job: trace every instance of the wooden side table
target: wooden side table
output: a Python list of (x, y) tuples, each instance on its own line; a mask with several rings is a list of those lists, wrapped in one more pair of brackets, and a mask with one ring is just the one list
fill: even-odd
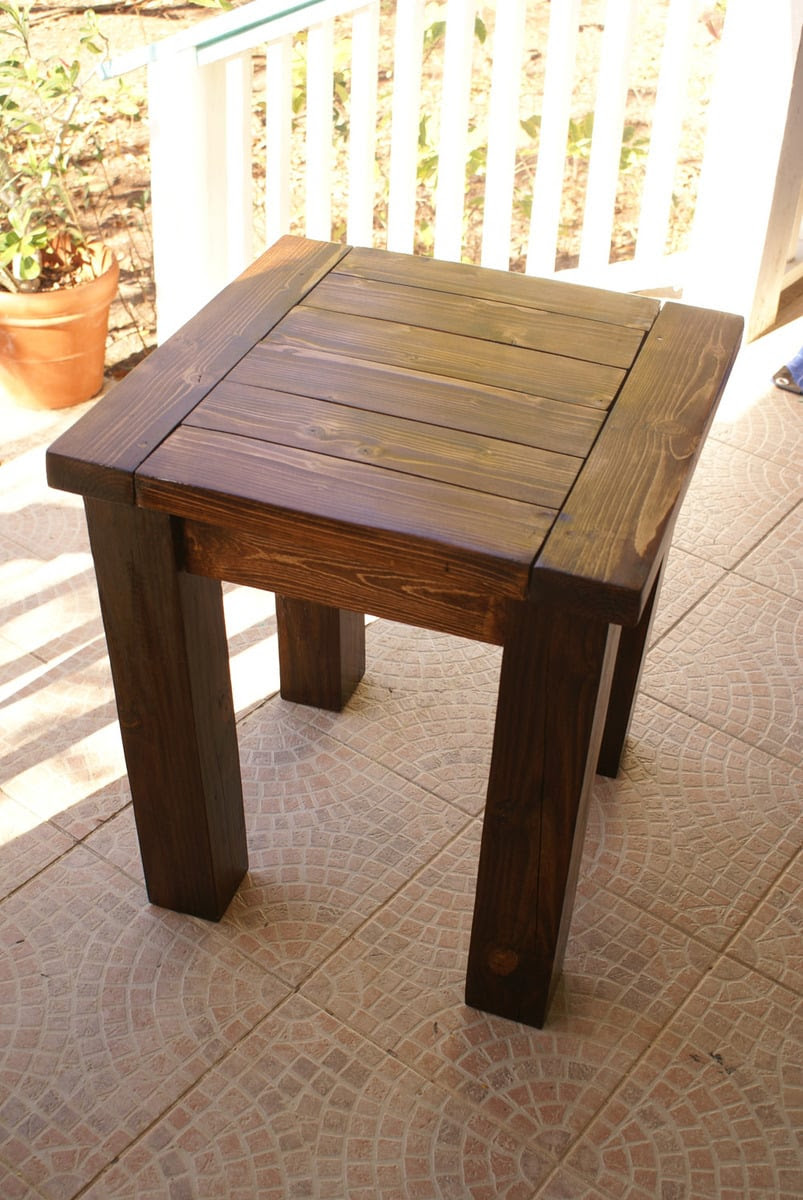
[(56, 442), (47, 455), (50, 484), (84, 495), (148, 893), (154, 904), (219, 919), (248, 866), (220, 579), (276, 591), (283, 696), (338, 710), (364, 673), (364, 612), (504, 646), (467, 977), (467, 1003), (536, 1026), (544, 1022), (570, 919), (592, 776), (617, 771), (675, 518), (739, 345), (742, 321), (730, 315), (480, 268), (285, 237)]

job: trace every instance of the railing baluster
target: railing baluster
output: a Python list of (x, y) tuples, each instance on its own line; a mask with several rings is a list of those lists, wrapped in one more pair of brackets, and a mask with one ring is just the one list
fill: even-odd
[(420, 109), (424, 0), (398, 0), (396, 17), (393, 68), (393, 98), (392, 102), (387, 244), (388, 249), (400, 252), (411, 252), (414, 246), (417, 174), (418, 138)]
[(672, 0), (667, 18), (666, 38), (663, 51), (652, 123), (645, 179), (640, 210), (635, 258), (645, 261), (657, 261), (664, 255), (671, 208), (673, 186), (683, 120), (683, 114), (695, 24), (695, 0)]
[(636, 0), (608, 0), (596, 101), (593, 133), (580, 253), (580, 268), (604, 268), (609, 264), (615, 201), (618, 179), (628, 82), (629, 51), (632, 39), (636, 12)]
[(306, 118), (306, 190), (305, 211), (307, 236), (328, 241), (331, 237), (333, 62), (333, 19), (309, 27), (307, 37), (306, 92), (307, 107)]
[(266, 48), (266, 73), (265, 84), (266, 106), (266, 155), (265, 222), (266, 245), (270, 245), (290, 229), (290, 181), (292, 110), (292, 36), (286, 36), (268, 44)]
[(226, 279), (233, 278), (246, 268), (253, 258), (253, 184), (251, 167), (252, 153), (250, 119), (253, 85), (251, 52), (228, 60), (223, 65), (225, 81), (225, 106), (223, 142), (224, 161), (226, 262), (225, 267)]
[(379, 26), (379, 3), (374, 3), (354, 13), (352, 31), (352, 72), (349, 117), (349, 189), (347, 227), (347, 239), (350, 244), (367, 245), (372, 244), (375, 189), (375, 157), (376, 137)]
[(446, 17), (446, 42), (444, 59), (439, 144), (438, 179), (436, 193), (434, 254), (436, 258), (457, 261), (461, 258), (468, 133), (468, 127), (475, 7), (473, 0), (447, 0)]
[(566, 0), (550, 6), (546, 69), (536, 170), (531, 213), (526, 268), (527, 274), (553, 274), (555, 269), (566, 154), (579, 17), (579, 0)]
[(509, 269), (511, 253), (511, 232), (516, 150), (519, 124), (518, 111), (521, 75), (521, 59), (524, 40), (524, 0), (507, 0), (497, 6), (493, 38), (493, 61), (488, 123), (488, 140), (481, 257), (481, 266)]
[[(379, 0), (258, 0), (108, 64), (108, 78), (147, 65), (149, 72), (155, 282), (159, 297), (159, 336), (161, 340), (233, 275), (250, 253), (250, 51), (266, 45), (266, 237), (271, 242), (292, 226), (322, 240), (332, 237), (334, 21), (350, 16), (353, 28), (347, 235), (352, 242), (371, 244), (373, 235), (375, 137), (386, 116), (377, 109)], [(665, 254), (682, 124), (688, 112), (687, 81), (698, 60), (693, 45), (699, 18), (696, 0), (666, 0), (666, 31), (633, 261), (609, 265), (623, 133), (637, 0), (607, 0), (579, 266), (563, 277), (640, 289), (680, 283), (689, 302), (754, 311), (750, 329), (758, 329), (775, 303), (801, 178), (796, 148), (801, 67), (793, 62), (802, 24), (796, 0), (790, 23), (786, 4), (759, 8), (747, 0), (729, 0), (721, 46), (705, 48), (701, 68), (710, 71), (709, 54), (718, 58), (689, 250), (685, 256)], [(533, 100), (541, 119), (526, 260), (527, 273), (555, 273), (581, 0), (553, 0), (550, 6), (544, 93)], [(518, 126), (517, 95), (525, 14), (535, 15), (527, 0), (502, 0), (495, 6), (484, 218), (480, 262), (503, 268), (519, 250), (510, 244)], [(441, 0), (432, 13), (446, 17), (446, 36), (440, 108), (434, 251), (439, 258), (458, 259), (462, 256), (476, 0)], [(415, 245), (418, 145), (426, 0), (397, 0), (393, 71), (387, 246), (409, 252)], [(295, 145), (291, 104), (293, 36), (307, 35), (306, 146)], [(187, 191), (204, 200), (183, 213), (182, 246), (189, 242), (209, 248), (190, 265), (175, 246), (176, 196)], [(758, 94), (744, 89), (745, 67), (771, 60), (774, 66)], [(295, 206), (291, 169), (298, 156), (305, 160), (305, 201)]]

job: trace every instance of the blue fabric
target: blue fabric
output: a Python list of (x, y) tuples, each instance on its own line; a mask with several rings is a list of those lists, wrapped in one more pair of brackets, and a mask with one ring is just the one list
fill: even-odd
[(803, 347), (795, 357), (786, 364), (795, 382), (799, 387), (803, 387)]

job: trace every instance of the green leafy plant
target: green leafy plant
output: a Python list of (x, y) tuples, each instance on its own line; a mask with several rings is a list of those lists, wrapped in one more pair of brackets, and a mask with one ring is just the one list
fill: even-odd
[[(108, 49), (100, 30), (94, 12), (89, 10), (77, 41), (62, 57), (39, 57), (33, 46), (29, 0), (0, 0), (0, 288), (10, 291), (31, 290), (67, 286), (91, 274), (91, 257), (86, 248), (97, 228), (92, 219), (92, 202), (106, 186), (103, 170), (103, 88), (95, 68)], [(126, 111), (122, 93), (117, 111)]]

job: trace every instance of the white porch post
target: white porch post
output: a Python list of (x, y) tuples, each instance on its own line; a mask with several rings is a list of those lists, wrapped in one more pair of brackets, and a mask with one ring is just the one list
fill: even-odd
[(774, 319), (782, 280), (782, 272), (803, 175), (803, 80), (798, 52), (803, 28), (803, 0), (729, 0), (723, 33), (721, 68), (712, 95), (709, 126), (689, 258), (689, 273), (684, 288), (684, 301), (743, 314), (747, 319), (747, 338), (755, 337)]
[(160, 343), (189, 318), (247, 264), (251, 256), (250, 145), (245, 144), (250, 126), (250, 59), (246, 57), (199, 67), (194, 46), (174, 55), (150, 62), (148, 83), (151, 130), (152, 217), (154, 246), (154, 272), (158, 302), (157, 336)]

